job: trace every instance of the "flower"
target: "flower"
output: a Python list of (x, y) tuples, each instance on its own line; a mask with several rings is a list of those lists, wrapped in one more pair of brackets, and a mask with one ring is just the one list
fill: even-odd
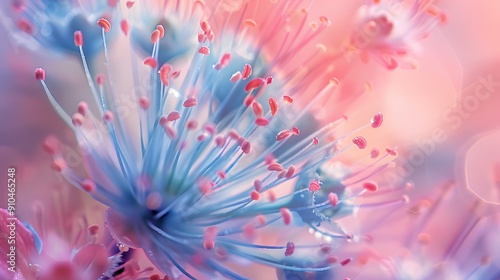
[[(363, 137), (347, 135), (337, 138), (332, 137), (336, 127), (344, 122), (342, 118), (307, 134), (299, 126), (309, 126), (307, 116), (315, 113), (309, 108), (334, 90), (339, 81), (333, 79), (313, 98), (309, 99), (310, 106), (296, 107), (294, 100), (305, 98), (300, 93), (314, 77), (297, 81), (289, 77), (296, 68), (280, 70), (291, 62), (304, 43), (312, 39), (316, 31), (325, 28), (329, 21), (322, 17), (311, 33), (301, 34), (306, 17), (299, 9), (298, 31), (280, 36), (286, 44), (293, 33), (293, 40), (269, 59), (264, 53), (265, 40), (271, 38), (278, 27), (290, 27), (286, 21), (296, 15), (299, 2), (283, 1), (271, 11), (282, 17), (257, 39), (257, 45), (250, 44), (252, 36), (235, 36), (231, 31), (218, 37), (208, 21), (201, 19), (197, 46), (191, 63), (187, 65), (159, 64), (159, 54), (166, 28), (158, 24), (151, 34), (152, 54), (143, 59), (142, 69), (133, 63), (131, 71), (135, 87), (141, 71), (150, 79), (146, 91), (134, 90), (137, 115), (130, 108), (120, 109), (115, 105), (122, 97), (112, 93), (117, 90), (107, 82), (117, 77), (91, 74), (83, 59), (86, 78), (98, 108), (95, 113), (85, 101), (80, 103), (75, 114), (70, 117), (53, 96), (44, 80), (51, 78), (42, 68), (36, 69), (35, 76), (41, 83), (55, 110), (74, 132), (84, 158), (89, 177), (83, 176), (66, 165), (54, 141), (48, 144), (48, 150), (54, 157), (54, 167), (71, 183), (108, 207), (106, 225), (117, 242), (135, 248), (142, 248), (154, 264), (170, 277), (184, 275), (190, 278), (219, 276), (238, 279), (244, 278), (234, 267), (249, 261), (266, 265), (285, 271), (320, 272), (349, 263), (348, 259), (339, 263), (317, 263), (305, 266), (290, 265), (293, 254), (301, 254), (319, 245), (300, 244), (292, 241), (276, 245), (261, 244), (253, 241), (260, 233), (265, 236), (266, 229), (279, 226), (293, 226), (297, 214), (311, 225), (319, 222), (305, 217), (307, 210), (315, 211), (324, 224), (335, 217), (327, 208), (342, 208), (345, 202), (339, 199), (343, 187), (334, 188), (312, 200), (294, 199), (304, 193), (320, 191), (320, 180), (292, 192), (285, 189), (296, 178), (320, 166), (335, 156), (351, 148), (365, 149), (368, 143)], [(353, 196), (376, 190), (376, 184), (364, 183), (366, 176), (350, 182), (358, 191)], [(384, 118), (378, 112), (370, 122), (353, 132), (358, 134), (361, 129), (380, 127)], [(246, 64), (242, 57), (240, 44), (229, 44), (227, 39), (244, 41), (251, 56)], [(79, 30), (74, 35), (75, 46), (83, 55), (84, 36)], [(109, 31), (112, 22), (99, 18), (99, 26)], [(135, 122), (127, 123), (126, 117), (137, 116)], [(384, 167), (377, 160), (370, 167)], [(244, 28), (255, 26), (249, 20)], [(339, 141), (349, 139), (344, 147)], [(261, 68), (255, 65), (268, 65)]]
[(11, 32), (19, 42), (18, 43), (34, 48), (38, 45), (52, 51), (79, 55), (78, 50), (73, 47), (72, 35), (76, 30), (80, 30), (89, 40), (84, 49), (86, 54), (91, 57), (102, 48), (102, 42), (98, 40), (101, 36), (100, 30), (94, 30), (91, 28), (97, 19), (104, 16), (109, 17), (113, 14), (112, 8), (115, 6), (117, 1), (110, 1), (106, 4), (105, 1), (80, 1), (44, 0), (40, 1), (30, 0), (13, 0), (12, 7), (16, 15), (16, 26), (23, 34), (15, 31)]
[(399, 66), (405, 68), (415, 68), (416, 62), (412, 60), (407, 56), (418, 48), (418, 41), (428, 36), (433, 27), (438, 24), (446, 21), (446, 16), (438, 7), (433, 4), (433, 0), (429, 1), (407, 0), (402, 1), (388, 0), (376, 0), (370, 5), (366, 5), (360, 8), (355, 26), (346, 48), (349, 51), (359, 51), (362, 59), (366, 61), (372, 58), (383, 66), (389, 69), (394, 69)]

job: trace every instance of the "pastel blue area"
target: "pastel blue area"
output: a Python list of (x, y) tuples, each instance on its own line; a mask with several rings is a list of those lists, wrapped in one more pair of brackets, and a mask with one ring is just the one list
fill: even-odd
[(31, 233), (33, 237), (34, 242), (36, 247), (37, 252), (40, 254), (42, 250), (43, 246), (43, 243), (40, 237), (34, 228), (29, 224), (25, 222), (23, 222), (23, 224)]
[[(321, 190), (315, 193), (308, 191), (302, 192), (295, 195), (289, 204), (290, 208), (302, 207), (304, 208), (312, 204), (314, 198), (314, 204), (320, 204), (328, 201), (328, 194), (331, 192), (336, 193), (340, 199), (344, 192), (345, 188), (339, 180), (325, 176), (324, 172), (320, 167), (300, 175), (295, 187), (295, 190), (307, 189), (309, 187), (309, 183), (320, 178), (321, 183)], [(335, 216), (335, 220), (350, 213), (352, 211), (344, 211), (346, 207), (344, 207), (342, 203), (332, 208), (329, 204), (327, 206), (313, 211), (313, 209), (295, 210), (304, 223), (318, 227), (320, 226), (322, 222), (329, 222), (329, 220)]]
[[(90, 13), (71, 1), (52, 1), (44, 0), (40, 2), (34, 1), (26, 5), (28, 6), (23, 13), (24, 18), (30, 22), (34, 28), (33, 38), (40, 43), (43, 47), (56, 52), (67, 54), (80, 55), (79, 48), (74, 45), (74, 32), (80, 30), (83, 34), (84, 43), (83, 48), (86, 56), (90, 58), (103, 50), (102, 38), (102, 28), (97, 25), (97, 19), (105, 15), (109, 15), (111, 12), (106, 4), (96, 5), (95, 10)], [(112, 28), (112, 31), (105, 36), (109, 37), (117, 33), (118, 28)]]

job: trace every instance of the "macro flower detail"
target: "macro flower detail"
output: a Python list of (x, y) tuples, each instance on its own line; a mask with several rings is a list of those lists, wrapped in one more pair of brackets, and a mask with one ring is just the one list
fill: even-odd
[(89, 40), (84, 49), (87, 56), (91, 57), (102, 49), (102, 42), (98, 40), (101, 36), (101, 31), (91, 28), (99, 18), (104, 16), (111, 17), (117, 1), (81, 1), (43, 0), (39, 1), (35, 0), (15, 0), (12, 4), (16, 25), (20, 32), (12, 32), (13, 35), (25, 45), (32, 48), (36, 48), (37, 44), (47, 49), (58, 52), (79, 55), (78, 50), (74, 48), (73, 40), (70, 38), (76, 30), (80, 30)]
[(398, 67), (407, 68), (412, 68), (416, 67), (416, 62), (412, 60), (411, 53), (418, 49), (418, 41), (428, 36), (433, 27), (446, 21), (446, 15), (432, 1), (405, 0), (407, 1), (381, 0), (368, 5), (362, 6), (359, 10), (356, 22), (350, 38), (346, 46), (347, 52), (359, 52), (362, 60), (366, 61), (372, 59), (389, 69), (394, 69)]
[[(116, 104), (120, 98), (110, 80), (118, 81), (107, 64), (108, 76), (92, 73), (86, 62), (84, 46), (89, 40), (78, 29), (73, 36), (75, 47), (81, 54), (83, 67), (97, 111), (84, 101), (80, 102), (75, 113), (70, 116), (52, 95), (45, 80), (53, 79), (41, 68), (36, 69), (35, 78), (40, 81), (55, 110), (76, 136), (88, 175), (82, 175), (68, 166), (58, 150), (55, 138), (47, 143), (47, 151), (54, 156), (53, 167), (71, 183), (109, 208), (106, 215), (106, 226), (116, 241), (131, 248), (142, 248), (151, 261), (169, 277), (177, 278), (183, 275), (191, 279), (220, 276), (232, 279), (247, 279), (236, 269), (249, 261), (273, 267), (279, 271), (324, 272), (334, 267), (347, 265), (351, 259), (302, 265), (291, 261), (294, 255), (306, 254), (312, 248), (321, 249), (321, 244), (306, 244), (292, 240), (276, 245), (253, 243), (256, 237), (278, 226), (297, 226), (296, 215), (312, 227), (331, 222), (349, 200), (366, 192), (376, 190), (376, 185), (364, 182), (368, 176), (363, 169), (353, 175), (363, 174), (349, 183), (355, 190), (352, 195), (343, 197), (343, 186), (327, 188), (306, 200), (300, 194), (320, 191), (322, 181), (287, 193), (286, 186), (340, 154), (359, 145), (357, 140), (344, 146), (341, 140), (352, 138), (365, 140), (360, 136), (344, 135), (335, 139), (332, 134), (346, 119), (342, 118), (316, 130), (305, 133), (313, 125), (302, 120), (313, 113), (311, 107), (335, 91), (338, 81), (332, 79), (314, 96), (301, 95), (297, 88), (306, 89), (307, 85), (292, 86), (290, 79), (278, 72), (275, 66), (288, 63), (298, 45), (293, 44), (291, 49), (280, 54), (279, 59), (271, 60), (272, 67), (258, 67), (259, 71), (252, 74), (253, 65), (261, 64), (258, 49), (253, 54), (253, 59), (245, 63), (235, 62), (241, 68), (229, 78), (220, 74), (221, 70), (233, 68), (232, 51), (212, 51), (222, 48), (208, 21), (200, 20), (201, 30), (191, 63), (187, 65), (159, 63), (165, 27), (157, 24), (150, 36), (151, 54), (143, 59), (143, 65), (131, 64), (132, 88), (142, 72), (149, 80), (148, 91), (133, 90), (137, 114), (130, 108), (118, 110)], [(358, 134), (363, 129), (374, 129), (382, 124), (383, 116), (378, 112), (369, 123), (352, 132)], [(111, 21), (99, 19), (95, 27), (108, 31), (113, 28)], [(386, 154), (368, 168), (382, 168)], [(227, 88), (227, 84), (234, 84), (224, 98), (215, 92)], [(315, 219), (309, 221), (308, 210), (315, 214)], [(321, 17), (321, 29), (329, 21)], [(104, 49), (107, 58), (109, 53), (104, 39)], [(283, 0), (283, 6), (296, 2)], [(348, 234), (341, 233), (338, 237), (349, 238)], [(233, 108), (225, 106), (226, 99)], [(277, 80), (281, 85), (272, 87)], [(128, 79), (120, 75), (122, 82)], [(129, 121), (131, 115), (138, 118)], [(310, 104), (302, 107), (295, 104)]]

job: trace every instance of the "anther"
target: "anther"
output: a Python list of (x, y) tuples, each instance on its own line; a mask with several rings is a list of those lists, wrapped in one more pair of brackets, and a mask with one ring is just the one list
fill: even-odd
[(112, 112), (110, 111), (106, 111), (104, 114), (103, 118), (105, 122), (109, 123), (113, 122), (114, 116)]
[(82, 32), (78, 30), (74, 32), (74, 42), (77, 47), (79, 47), (83, 46), (83, 36)]
[(160, 33), (160, 39), (161, 39), (163, 38), (165, 34), (165, 30), (163, 26), (161, 25), (157, 25), (157, 29)]
[(79, 113), (84, 116), (86, 116), (86, 115), (88, 111), (88, 104), (85, 102), (83, 101), (78, 104), (77, 109), (78, 113)]
[(378, 190), (378, 186), (377, 183), (370, 181), (363, 183), (363, 188), (368, 191), (370, 192), (374, 192)]
[(153, 44), (159, 43), (158, 42), (159, 40), (161, 36), (160, 36), (161, 34), (159, 30), (157, 29), (155, 29), (152, 33), (150, 39)]
[(45, 80), (45, 70), (42, 68), (37, 68), (35, 71), (35, 78), (40, 81), (41, 80)]
[(288, 242), (286, 245), (285, 256), (290, 256), (294, 253), (295, 247), (294, 243), (292, 242)]
[(120, 25), (121, 29), (125, 36), (127, 36), (130, 30), (130, 26), (128, 21), (124, 19), (120, 22)]
[(293, 102), (293, 98), (289, 96), (285, 95), (282, 97), (284, 102), (290, 104), (294, 103)]
[(83, 125), (84, 119), (83, 115), (82, 115), (79, 113), (75, 113), (72, 117), (72, 121), (73, 125), (78, 127), (82, 125)]
[(320, 183), (316, 181), (311, 181), (313, 182), (310, 182), (308, 189), (311, 192), (317, 192), (322, 189), (321, 188)]
[(269, 124), (269, 120), (263, 117), (259, 117), (255, 120), (255, 124), (259, 126), (267, 126)]
[(128, 9), (132, 8), (135, 3), (134, 1), (127, 1), (126, 4), (126, 6)]
[(251, 65), (247, 64), (245, 64), (243, 68), (242, 75), (242, 79), (245, 80), (250, 77), (250, 76), (252, 73), (252, 69)]
[(250, 92), (250, 91), (260, 87), (264, 84), (264, 80), (261, 78), (257, 78), (252, 80), (247, 83), (244, 89), (246, 92)]
[(111, 28), (111, 24), (110, 23), (107, 19), (103, 18), (100, 18), (97, 22), (97, 23), (100, 27), (104, 29), (105, 32), (110, 32)]
[(90, 179), (86, 179), (82, 181), (81, 186), (85, 191), (90, 193), (95, 192), (96, 188), (96, 187), (95, 183), (91, 180)]
[(260, 192), (262, 189), (262, 183), (259, 179), (255, 179), (253, 184), (255, 189), (255, 191)]
[(146, 65), (154, 69), (155, 68), (157, 67), (157, 61), (152, 57), (148, 57), (143, 61), (143, 65)]
[(271, 112), (271, 115), (274, 116), (277, 114), (278, 108), (278, 104), (276, 100), (277, 99), (272, 98), (268, 98), (270, 99), (268, 100)]
[(283, 221), (285, 225), (289, 225), (291, 223), (292, 217), (291, 211), (287, 208), (284, 207), (280, 209), (280, 212), (282, 216)]
[(276, 163), (272, 163), (268, 165), (267, 169), (270, 171), (275, 171), (280, 172), (284, 170), (284, 169), (281, 164)]
[(142, 109), (145, 110), (149, 108), (150, 104), (149, 98), (145, 97), (146, 96), (143, 96), (139, 97), (139, 104)]
[(209, 55), (210, 53), (210, 49), (208, 47), (204, 46), (203, 46), (199, 48), (198, 53), (205, 55)]
[(367, 145), (367, 141), (361, 136), (357, 136), (359, 137), (355, 137), (352, 141), (356, 146), (358, 146), (359, 149), (365, 149)]
[(333, 207), (337, 205), (339, 200), (338, 195), (336, 193), (330, 192), (328, 195), (328, 199), (331, 206)]
[(260, 195), (257, 191), (253, 190), (252, 192), (251, 190), (250, 196), (251, 200), (256, 201), (258, 201), (260, 199)]
[(382, 125), (383, 121), (383, 115), (381, 113), (377, 113), (371, 120), (371, 126), (374, 128), (380, 127)]
[(183, 106), (187, 108), (192, 107), (197, 105), (198, 103), (197, 99), (195, 97), (191, 97), (187, 99), (186, 99), (183, 104)]
[(292, 133), (291, 131), (287, 130), (283, 130), (281, 131), (277, 134), (276, 139), (277, 141), (281, 141), (289, 137)]

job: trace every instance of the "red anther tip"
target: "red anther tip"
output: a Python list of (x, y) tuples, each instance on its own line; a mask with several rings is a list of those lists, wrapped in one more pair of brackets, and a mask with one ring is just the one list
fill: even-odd
[(255, 120), (255, 124), (259, 126), (267, 126), (269, 124), (269, 120), (263, 117), (259, 117)]
[(386, 151), (389, 155), (393, 156), (397, 156), (397, 151), (395, 149), (387, 148), (386, 147)]
[(381, 113), (377, 113), (371, 120), (371, 126), (374, 128), (380, 127), (382, 125), (383, 121), (383, 115)]
[(172, 66), (168, 64), (163, 64), (158, 72), (160, 77), (160, 79), (165, 86), (168, 86), (169, 84), (169, 75), (172, 69)]
[(214, 140), (217, 147), (221, 147), (225, 145), (225, 138), (221, 135), (217, 135)]
[(316, 192), (320, 190), (321, 190), (321, 186), (320, 186), (319, 182), (315, 181), (311, 181), (313, 182), (310, 182), (308, 189), (311, 192)]
[(300, 135), (300, 129), (296, 127), (292, 127), (292, 131), (291, 129), (293, 135)]
[(271, 76), (267, 76), (266, 79), (266, 84), (271, 84), (273, 80), (273, 77)]
[(112, 7), (116, 7), (116, 6), (118, 2), (118, 0), (108, 0), (108, 6)]
[(204, 129), (210, 134), (212, 135), (215, 134), (216, 130), (215, 126), (212, 124), (208, 124), (206, 125), (205, 125)]
[(294, 175), (296, 170), (295, 166), (291, 165), (288, 169), (286, 175), (285, 173), (285, 178), (289, 179), (290, 178)]
[(225, 179), (226, 177), (226, 173), (224, 171), (220, 170), (218, 172), (217, 170), (217, 175), (218, 175), (220, 179)]
[(45, 80), (45, 70), (42, 68), (37, 68), (35, 71), (35, 78), (40, 81), (41, 80)]
[(111, 28), (111, 24), (110, 23), (107, 19), (103, 18), (100, 18), (97, 22), (97, 23), (100, 27), (104, 29), (105, 32), (110, 32)]
[(121, 29), (125, 36), (127, 36), (130, 30), (130, 27), (128, 21), (124, 19), (124, 20), (121, 21), (120, 24)]
[(208, 22), (205, 20), (204, 20), (200, 22), (200, 26), (201, 28), (204, 32), (208, 32), (210, 30), (210, 26)]
[(157, 61), (152, 57), (147, 57), (143, 62), (143, 64), (148, 66), (152, 68), (156, 68), (157, 66)]
[(113, 121), (114, 117), (113, 113), (110, 111), (106, 111), (104, 114), (103, 119), (104, 121), (109, 123)]
[(126, 7), (130, 9), (131, 8), (132, 8), (135, 3), (134, 1), (127, 1), (126, 3)]
[(288, 242), (286, 245), (285, 256), (290, 256), (294, 253), (295, 247), (294, 243), (292, 242)]
[(370, 181), (363, 183), (363, 188), (368, 191), (370, 192), (374, 192), (378, 190), (378, 186), (377, 183)]
[(252, 80), (247, 83), (244, 89), (246, 92), (250, 92), (250, 91), (262, 86), (264, 84), (264, 80), (261, 78), (257, 78)]
[(95, 235), (97, 234), (99, 230), (99, 226), (97, 225), (92, 225), (87, 228), (87, 229), (90, 235)]
[(276, 196), (273, 190), (269, 190), (268, 192), (269, 200), (272, 202), (276, 201)]
[(258, 117), (262, 116), (263, 112), (263, 109), (260, 103), (255, 101), (250, 105), (252, 105), (252, 109), (255, 115)]
[(99, 86), (105, 85), (104, 84), (105, 79), (103, 74), (98, 74), (96, 77), (96, 81)]
[(211, 250), (215, 248), (215, 241), (213, 240), (204, 240), (203, 245), (206, 250)]
[(294, 103), (293, 102), (293, 98), (289, 96), (286, 95), (282, 97), (284, 102), (290, 104)]
[(280, 131), (276, 137), (277, 142), (278, 141), (281, 141), (285, 139), (290, 136), (292, 132), (288, 130), (284, 130)]
[(244, 21), (244, 25), (246, 26), (255, 28), (257, 25), (258, 24), (254, 21), (256, 20), (251, 19), (247, 19)]
[(231, 76), (230, 80), (233, 84), (234, 83), (240, 80), (241, 78), (241, 74), (239, 71), (235, 73)]
[(210, 49), (208, 47), (204, 46), (203, 46), (199, 48), (198, 53), (205, 55), (209, 55), (210, 53)]
[(74, 34), (74, 40), (75, 46), (79, 47), (83, 46), (83, 35), (81, 31), (75, 31)]
[(149, 276), (149, 280), (162, 280), (159, 274), (153, 274)]
[(257, 191), (253, 190), (255, 191), (251, 191), (250, 196), (251, 200), (256, 201), (258, 201), (260, 199), (260, 195)]
[(160, 39), (164, 37), (165, 33), (165, 29), (164, 29), (163, 25), (157, 25), (157, 29), (160, 33)]
[(338, 195), (336, 193), (330, 192), (328, 195), (328, 199), (331, 206), (335, 206), (338, 204), (339, 198), (338, 200)]
[(155, 29), (152, 33), (150, 39), (153, 44), (154, 44), (158, 43), (159, 39), (160, 39), (161, 35), (160, 31), (157, 29)]
[(285, 225), (289, 225), (291, 223), (292, 217), (291, 211), (287, 208), (282, 208), (281, 207), (280, 212), (282, 216), (283, 221)]
[(251, 152), (251, 148), (252, 146), (250, 142), (245, 140), (241, 145), (241, 149), (244, 153), (245, 154), (249, 154)]
[(44, 140), (43, 145), (44, 150), (49, 154), (54, 155), (60, 153), (61, 149), (61, 144), (57, 137), (50, 135), (52, 136), (49, 136)]
[(199, 125), (198, 124), (196, 120), (190, 120), (188, 121), (186, 126), (188, 130), (192, 130), (197, 129), (195, 128)]
[(34, 33), (33, 27), (31, 23), (28, 21), (24, 19), (22, 19), (17, 22), (17, 24), (18, 28), (22, 31), (30, 35)]
[(72, 122), (74, 126), (80, 126), (82, 125), (84, 121), (84, 117), (83, 115), (79, 113), (75, 113), (72, 117)]
[(278, 104), (276, 100), (277, 99), (271, 98), (268, 99), (268, 100), (271, 112), (271, 115), (274, 116), (277, 114), (278, 108)]
[(351, 258), (348, 258), (344, 260), (340, 263), (342, 266), (345, 266), (349, 264), (352, 260)]
[(247, 64), (245, 64), (242, 71), (242, 79), (245, 80), (252, 74), (252, 69), (251, 65)]
[(317, 137), (313, 137), (312, 142), (314, 146), (315, 144), (315, 146), (319, 144), (319, 139)]
[(358, 146), (359, 149), (365, 149), (367, 145), (367, 141), (361, 136), (357, 136), (359, 137), (355, 137), (352, 141), (356, 146)]
[(373, 148), (371, 151), (370, 156), (372, 158), (377, 158), (379, 156), (380, 152), (377, 148)]
[(254, 185), (255, 191), (260, 192), (262, 189), (262, 182), (258, 179), (256, 179), (253, 184)]
[(140, 107), (144, 110), (148, 109), (150, 105), (150, 102), (148, 98), (144, 96), (140, 97), (139, 98), (139, 103)]
[(84, 190), (91, 193), (92, 191), (93, 193), (96, 189), (96, 186), (94, 182), (93, 181), (89, 179), (86, 179), (82, 181), (81, 185)]
[(270, 171), (275, 171), (280, 172), (284, 170), (284, 169), (280, 164), (276, 163), (272, 163), (268, 165), (267, 169)]
[(193, 97), (188, 98), (185, 102), (184, 100), (183, 106), (187, 108), (190, 107), (196, 106), (197, 104), (197, 99)]
[(197, 136), (197, 140), (200, 142), (204, 141), (206, 139), (206, 135), (204, 134), (200, 134)]
[(236, 130), (231, 130), (228, 134), (229, 137), (234, 140), (238, 140), (240, 137), (238, 133), (239, 132), (234, 131)]
[(64, 170), (67, 166), (65, 160), (61, 158), (58, 158), (57, 160), (56, 158), (52, 164), (52, 167), (54, 171), (60, 172)]

